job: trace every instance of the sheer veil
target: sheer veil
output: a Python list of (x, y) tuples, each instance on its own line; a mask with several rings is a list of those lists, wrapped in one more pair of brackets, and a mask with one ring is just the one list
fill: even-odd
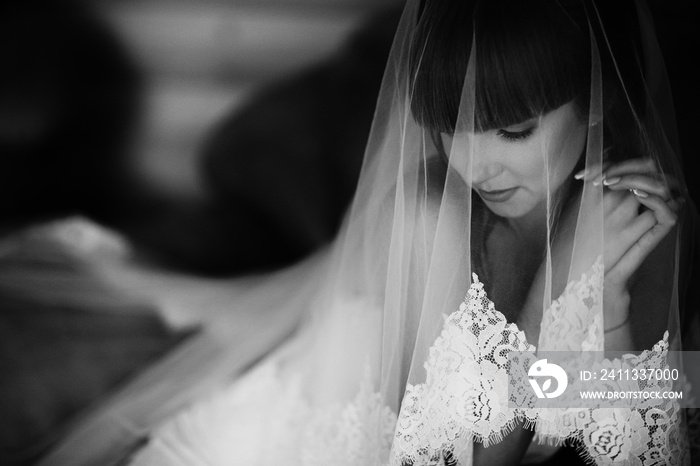
[[(259, 354), (254, 342), (278, 338), (295, 325), (296, 334), (243, 377), (262, 385), (234, 383), (236, 406), (266, 406), (247, 429), (235, 430), (244, 440), (231, 438), (226, 450), (233, 464), (266, 464), (284, 460), (286, 464), (472, 464), (483, 444), (495, 444), (521, 425), (534, 430), (539, 441), (576, 446), (585, 459), (600, 464), (611, 462), (689, 464), (687, 412), (672, 402), (650, 409), (619, 412), (588, 410), (580, 420), (508, 406), (507, 351), (623, 351), (638, 358), (664, 358), (669, 350), (695, 349), (698, 339), (698, 303), (689, 298), (695, 211), (685, 188), (668, 85), (648, 11), (641, 2), (577, 0), (489, 1), (409, 0), (401, 19), (384, 76), (357, 192), (337, 240), (327, 250), (292, 269), (259, 280), (232, 308), (247, 306), (260, 309), (260, 333), (245, 342), (226, 340), (231, 317), (222, 312), (200, 338), (141, 379), (70, 434), (43, 464), (107, 464), (123, 455), (123, 447), (158, 431), (166, 438), (179, 428), (167, 420), (200, 399), (228, 386)], [(173, 458), (195, 450), (195, 442), (160, 442)], [(625, 433), (615, 449), (600, 440), (604, 427)], [(184, 430), (215, 429), (215, 423), (201, 422)], [(256, 446), (248, 457), (245, 446)]]

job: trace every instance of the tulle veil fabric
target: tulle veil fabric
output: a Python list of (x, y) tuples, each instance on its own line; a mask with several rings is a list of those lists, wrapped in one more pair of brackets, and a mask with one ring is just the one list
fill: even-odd
[[(224, 312), (211, 319), (201, 336), (146, 374), (78, 426), (41, 464), (116, 464), (149, 437), (159, 439), (158, 453), (135, 455), (144, 464), (167, 456), (173, 464), (329, 464), (471, 464), (473, 442), (497, 443), (521, 420), (534, 429), (542, 419), (486, 410), (468, 398), (498, 391), (485, 367), (498, 367), (499, 349), (608, 349), (605, 330), (621, 323), (602, 303), (606, 263), (606, 184), (594, 182), (604, 167), (628, 158), (652, 159), (654, 176), (673, 185), (674, 196), (688, 199), (681, 170), (669, 91), (649, 14), (641, 2), (600, 2), (589, 0), (518, 2), (408, 0), (388, 62), (355, 198), (336, 241), (326, 250), (292, 269), (259, 279), (231, 308), (258, 308), (261, 316), (247, 340), (229, 341), (226, 330), (236, 327), (235, 313)], [(537, 137), (534, 148), (543, 186), (537, 238), (520, 243), (503, 232), (503, 221), (474, 189), (503, 189), (511, 187), (476, 183), (485, 169), (482, 154), (487, 148), (473, 136), (519, 124), (517, 109), (531, 104), (518, 102), (517, 90), (546, 94), (553, 82), (544, 68), (524, 78), (515, 71), (503, 81), (529, 80), (527, 85), (507, 87), (514, 95), (489, 94), (492, 77), (484, 73), (503, 57), (480, 55), (521, 16), (546, 14), (551, 21), (570, 21), (570, 28), (589, 39), (584, 64), (589, 94), (570, 96), (586, 101), (576, 120), (584, 126), (582, 141)], [(689, 202), (676, 207), (676, 225), (630, 280), (630, 353), (649, 350), (661, 341), (668, 350), (692, 349), (697, 341), (697, 308), (685, 298), (690, 273), (684, 263), (693, 240), (694, 206)], [(461, 48), (466, 59), (457, 90), (446, 84), (451, 78), (430, 66), (435, 55)], [(673, 418), (673, 462), (689, 463), (685, 411)], [(582, 281), (601, 297), (598, 305), (563, 304), (560, 296)], [(543, 439), (580, 442), (585, 458), (602, 463), (609, 459), (578, 432), (558, 439), (552, 432), (541, 432)], [(436, 40), (440, 28), (460, 28), (459, 18), (470, 20), (471, 41), (445, 44)], [(431, 101), (443, 102), (445, 93), (454, 106), (446, 111), (450, 128), (426, 120)], [(544, 119), (553, 109), (530, 108), (535, 127), (547, 129)], [(557, 157), (580, 144), (575, 163), (567, 165)], [(648, 460), (652, 456), (627, 451), (616, 460)], [(258, 362), (273, 340), (286, 341)], [(456, 406), (465, 411), (456, 417), (440, 409)], [(229, 393), (229, 404), (216, 405), (223, 393)], [(516, 110), (496, 108), (509, 101)], [(583, 179), (574, 179), (576, 171), (587, 171)], [(464, 379), (477, 382), (465, 390)]]

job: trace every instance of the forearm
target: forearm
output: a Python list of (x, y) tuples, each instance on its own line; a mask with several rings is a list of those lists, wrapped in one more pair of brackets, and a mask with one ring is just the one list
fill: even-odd
[(630, 293), (625, 288), (622, 292), (611, 290), (609, 286), (604, 290), (604, 305), (605, 309), (604, 318), (604, 338), (606, 351), (633, 351), (634, 345), (629, 318), (630, 312)]

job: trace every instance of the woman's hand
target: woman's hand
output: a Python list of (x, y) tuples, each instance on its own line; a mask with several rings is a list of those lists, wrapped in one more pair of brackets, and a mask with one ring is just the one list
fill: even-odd
[(627, 320), (629, 311), (629, 294), (626, 288), (631, 277), (647, 257), (676, 224), (679, 201), (672, 198), (672, 191), (676, 186), (675, 181), (661, 175), (654, 160), (638, 158), (629, 160), (609, 166), (599, 173), (588, 176), (576, 176), (592, 183), (594, 187), (603, 185), (602, 200), (600, 198), (600, 189), (589, 189), (584, 195), (584, 206), (586, 201), (596, 204), (595, 212), (602, 201), (605, 280), (604, 308), (606, 312), (606, 329), (616, 328)]
[[(663, 178), (652, 160), (632, 159), (618, 164), (590, 169), (588, 173), (579, 173), (574, 178), (586, 181), (581, 199), (575, 199), (562, 213), (552, 245), (551, 256), (551, 288), (552, 298), (560, 297), (570, 280), (579, 279), (584, 273), (588, 273), (597, 257), (603, 255), (605, 275), (604, 292), (605, 330), (623, 327), (628, 318), (630, 298), (628, 284), (632, 276), (646, 258), (675, 225), (679, 201), (672, 198), (673, 181)], [(517, 322), (530, 341), (538, 342), (542, 313), (542, 297), (547, 289), (546, 261), (536, 274), (525, 304)], [(621, 334), (613, 340), (622, 347), (609, 349), (629, 349), (630, 340)], [(581, 200), (581, 209), (576, 208)]]

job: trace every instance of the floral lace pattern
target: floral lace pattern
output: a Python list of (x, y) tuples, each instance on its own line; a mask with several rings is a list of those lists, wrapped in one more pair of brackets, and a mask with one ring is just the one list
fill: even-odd
[[(442, 331), (432, 346), (425, 364), (426, 382), (407, 386), (398, 417), (383, 401), (367, 369), (353, 400), (314, 407), (303, 394), (301, 378), (280, 379), (273, 361), (263, 365), (218, 396), (195, 405), (164, 426), (149, 447), (137, 457), (135, 464), (191, 464), (194, 457), (209, 465), (240, 464), (337, 465), (358, 466), (383, 464), (420, 466), (471, 465), (472, 442), (497, 443), (519, 422), (534, 428), (540, 441), (577, 444), (582, 457), (592, 464), (622, 464), (639, 465), (684, 464), (685, 442), (679, 405), (673, 400), (638, 405), (634, 408), (536, 409), (532, 390), (509, 391), (509, 373), (527, 377), (527, 369), (535, 359), (535, 347), (527, 342), (525, 334), (494, 308), (476, 274), (460, 309), (446, 317)], [(602, 349), (602, 328), (594, 317), (602, 312), (602, 265), (598, 260), (589, 273), (568, 285), (563, 295), (544, 313), (540, 343), (548, 349)], [(607, 368), (665, 367), (668, 348), (668, 334), (650, 350), (600, 363)], [(609, 389), (643, 390), (664, 389), (662, 382), (620, 386), (606, 385)], [(519, 359), (508, 358), (513, 351), (525, 354)], [(563, 331), (567, 339), (554, 337)]]
[[(673, 400), (640, 403), (633, 408), (533, 409), (534, 393), (514, 390), (511, 400), (520, 408), (509, 408), (508, 387), (516, 377), (508, 378), (508, 372), (524, 371), (534, 361), (535, 347), (527, 343), (524, 333), (497, 311), (475, 274), (467, 296), (456, 312), (446, 317), (442, 332), (431, 348), (425, 367), (427, 374), (425, 383), (408, 385), (399, 416), (392, 458), (395, 464), (435, 465), (448, 455), (460, 455), (472, 440), (488, 443), (497, 442), (519, 421), (535, 427), (539, 440), (557, 444), (566, 442), (579, 444), (580, 455), (593, 464), (682, 464), (685, 450), (679, 404)], [(569, 283), (561, 297), (544, 313), (540, 343), (544, 349), (561, 351), (601, 351), (603, 347), (602, 312), (602, 294), (603, 272), (602, 259), (598, 258), (591, 270), (579, 280)], [(620, 368), (665, 367), (668, 344), (666, 332), (662, 341), (640, 355), (628, 355), (612, 361), (604, 360), (601, 364)], [(606, 384), (606, 389), (647, 390), (668, 388), (662, 382), (637, 381), (635, 385)], [(525, 357), (509, 366), (507, 356), (508, 351), (533, 352), (533, 358)]]
[[(538, 349), (550, 351), (603, 351), (604, 347), (603, 326), (602, 318), (603, 312), (603, 289), (604, 271), (602, 257), (599, 256), (588, 273), (584, 273), (580, 279), (568, 283), (563, 293), (543, 313)], [(566, 338), (561, 337), (566, 334)]]
[(534, 351), (534, 346), (528, 344), (522, 331), (495, 310), (475, 273), (474, 282), (468, 292), (465, 302), (460, 305), (459, 310), (447, 317), (442, 332), (431, 348), (426, 364), (427, 378), (425, 383), (407, 386), (402, 405), (395, 437), (394, 453), (397, 463), (428, 464), (441, 456), (444, 449), (459, 455), (472, 439), (486, 443), (497, 442), (515, 425), (515, 410), (508, 407), (507, 372), (509, 368), (508, 351)]
[[(525, 415), (536, 418), (536, 431), (538, 440), (556, 444), (567, 442), (579, 445), (579, 454), (593, 464), (680, 464), (687, 446), (682, 442), (685, 437), (680, 429), (681, 421), (681, 412), (679, 403), (672, 399), (647, 398), (636, 400), (633, 408), (627, 407), (625, 399), (616, 404), (614, 400), (606, 400), (594, 408), (575, 408), (530, 410)], [(668, 349), (668, 331), (663, 339), (650, 350), (645, 351), (639, 355), (626, 355), (621, 358), (602, 361), (586, 367), (599, 371), (604, 368), (608, 372), (642, 370), (668, 367), (666, 360)], [(672, 382), (654, 379), (640, 380), (617, 380), (588, 381), (584, 386), (574, 387), (569, 393), (578, 393), (581, 388), (590, 391), (636, 392), (672, 390)]]

